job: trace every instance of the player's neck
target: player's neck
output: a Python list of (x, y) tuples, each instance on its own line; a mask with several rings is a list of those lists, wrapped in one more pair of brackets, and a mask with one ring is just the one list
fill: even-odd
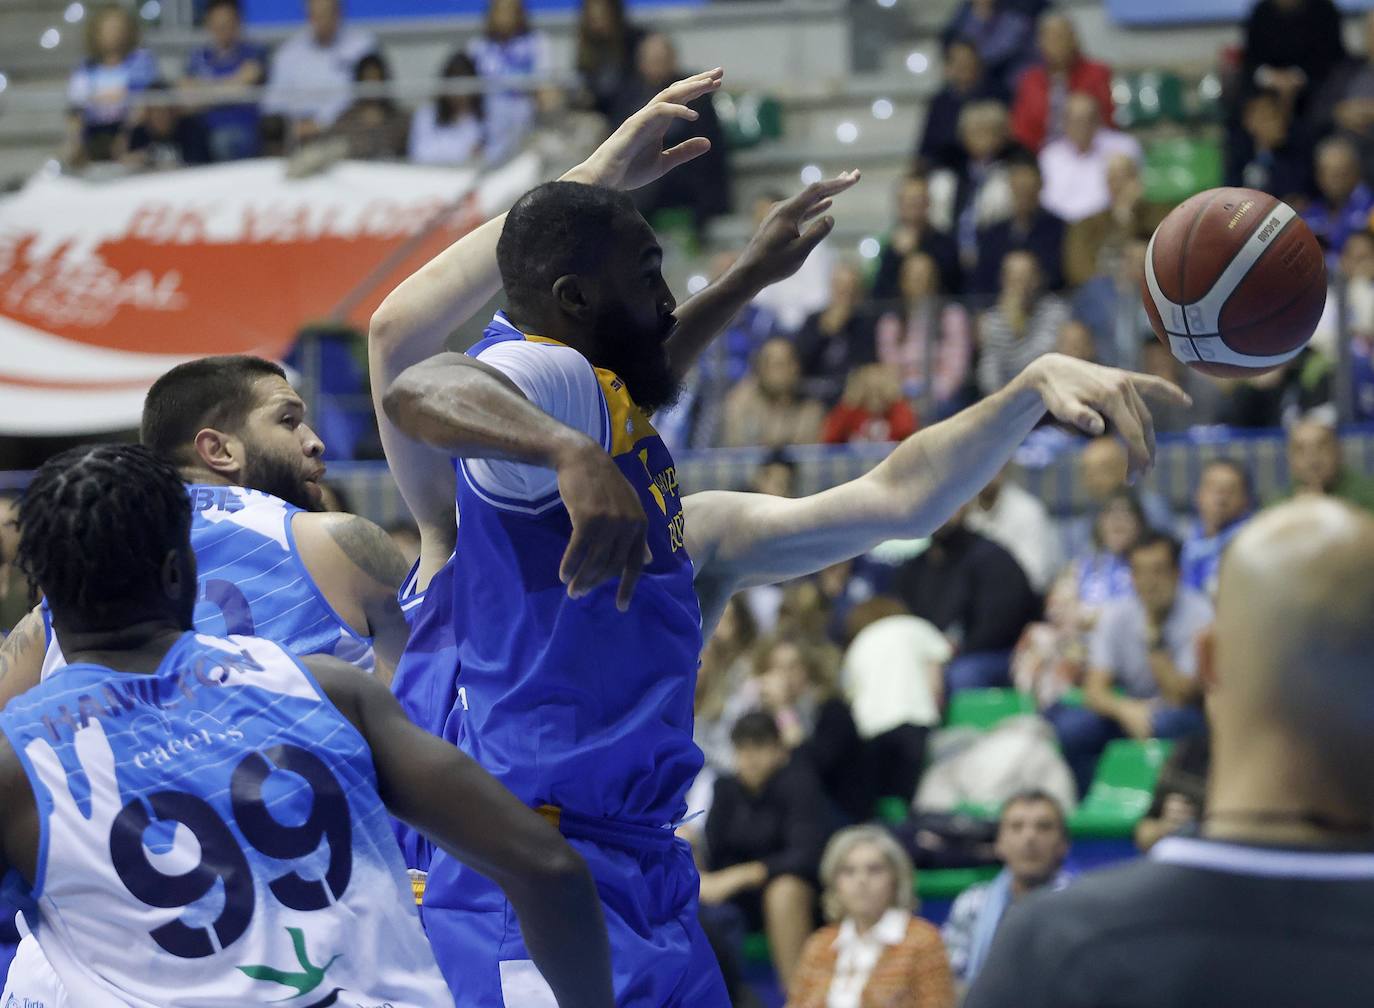
[(166, 618), (156, 618), (139, 622), (115, 631), (76, 632), (59, 628), (56, 634), (68, 664), (94, 664), (110, 667), (124, 672), (151, 673), (157, 669), (168, 652), (185, 631)]
[(1374, 816), (1368, 803), (1334, 785), (1341, 775), (1327, 764), (1306, 754), (1276, 744), (1263, 746), (1265, 753), (1234, 753), (1229, 757), (1216, 751), (1202, 834), (1210, 839), (1240, 843), (1322, 849), (1368, 849), (1374, 846)]
[(224, 486), (237, 485), (234, 481), (215, 472), (207, 467), (193, 465), (181, 466), (178, 472), (186, 483), (212, 486), (219, 485)]
[(566, 323), (565, 319), (559, 316), (546, 318), (542, 312), (534, 311), (515, 305), (508, 305), (505, 311), (510, 322), (524, 334), (538, 336), (557, 341), (576, 350), (595, 365), (597, 360), (597, 348), (595, 340), (591, 333), (580, 331)]

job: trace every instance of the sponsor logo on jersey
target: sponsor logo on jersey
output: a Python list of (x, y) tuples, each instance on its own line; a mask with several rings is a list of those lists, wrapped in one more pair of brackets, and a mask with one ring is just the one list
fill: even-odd
[[(286, 931), (290, 938), (299, 971), (282, 970), (268, 965), (239, 965), (238, 969), (252, 979), (275, 984), (294, 990), (294, 994), (278, 1000), (295, 1000), (313, 992), (324, 983), (326, 973), (333, 964), (342, 957), (342, 953), (335, 953), (322, 967), (312, 964), (306, 945), (306, 937), (302, 928), (286, 927)], [(321, 1008), (335, 1004), (343, 989), (336, 987), (321, 999), (305, 1004), (301, 1008)]]

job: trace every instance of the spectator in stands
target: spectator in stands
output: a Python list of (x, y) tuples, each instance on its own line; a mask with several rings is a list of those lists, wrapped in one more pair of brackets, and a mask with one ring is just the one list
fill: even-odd
[(1218, 384), (1211, 379), (1182, 365), (1167, 346), (1151, 333), (1143, 338), (1139, 355), (1139, 370), (1163, 378), (1184, 389), (1194, 399), (1191, 407), (1170, 403), (1150, 407), (1155, 429), (1158, 434), (1182, 433), (1195, 426), (1204, 426), (1213, 423), (1221, 392)]
[(1048, 289), (1058, 290), (1064, 286), (1063, 266), (1065, 221), (1046, 209), (1041, 201), (1043, 182), (1038, 161), (1026, 152), (1019, 152), (1007, 159), (1007, 178), (1011, 196), (1011, 212), (1008, 218), (981, 229), (977, 238), (977, 263), (968, 284), (968, 291), (973, 294), (990, 295), (997, 292), (1003, 259), (1008, 252), (1015, 250), (1029, 251), (1035, 256)]
[[(408, 160), (420, 164), (457, 166), (479, 159), (485, 154), (485, 101), (482, 93), (464, 94), (440, 94), (417, 108), (412, 115), (408, 139)], [(476, 80), (476, 65), (466, 53), (451, 54), (442, 68), (441, 81)]]
[(620, 95), (631, 84), (635, 71), (635, 52), (645, 32), (628, 21), (623, 0), (583, 0), (578, 19), (575, 48), (575, 66), (581, 79), (586, 101), (603, 116), (610, 116)]
[(730, 739), (731, 730), (742, 715), (761, 706), (758, 682), (753, 678), (752, 653), (758, 638), (758, 627), (741, 594), (729, 600), (713, 633), (703, 647), (694, 700), (694, 740), (702, 750), (708, 767), (718, 775), (733, 772), (733, 749)]
[(942, 931), (953, 974), (961, 992), (972, 983), (985, 961), (1003, 917), (1012, 904), (1038, 889), (1059, 890), (1071, 881), (1063, 866), (1070, 846), (1064, 812), (1058, 801), (1046, 790), (1027, 790), (1016, 793), (1003, 804), (999, 817), (996, 844), (997, 857), (1005, 867), (993, 880), (966, 888), (955, 900)]
[(1045, 208), (1072, 224), (1109, 210), (1112, 205), (1112, 195), (1108, 187), (1108, 164), (1114, 156), (1123, 155), (1137, 161), (1143, 156), (1139, 142), (1132, 136), (1103, 126), (1098, 104), (1092, 96), (1081, 93), (1069, 94), (1065, 104), (1063, 135), (1048, 142), (1040, 152), (1039, 159), (1045, 183), (1041, 199)]
[(828, 413), (822, 426), (821, 441), (828, 444), (844, 444), (858, 442), (883, 442), (900, 441), (914, 433), (919, 425), (916, 415), (902, 393), (902, 384), (896, 368), (890, 365), (874, 363), (861, 366), (850, 372), (841, 400)]
[[(1154, 336), (1141, 296), (1140, 279), (1143, 273), (1147, 244), (1147, 239), (1127, 238), (1122, 245), (1116, 268), (1092, 276), (1074, 292), (1072, 302), (1074, 316), (1085, 322), (1094, 333), (1100, 362), (1133, 369), (1137, 366), (1139, 349), (1143, 340)], [(1082, 272), (1081, 259), (1077, 250), (1083, 248), (1081, 240), (1075, 245), (1074, 228), (1070, 228), (1066, 242), (1066, 269), (1070, 286)]]
[[(347, 157), (362, 160), (398, 160), (406, 155), (409, 119), (388, 94), (374, 97), (358, 97), (328, 132), (347, 141)], [(370, 53), (362, 58), (355, 69), (355, 82), (371, 85), (383, 85), (391, 80), (390, 66), (379, 53)]]
[(804, 395), (829, 405), (837, 401), (844, 387), (845, 376), (855, 368), (875, 361), (874, 321), (866, 300), (862, 275), (853, 263), (841, 260), (835, 264), (829, 280), (830, 300), (826, 306), (810, 315), (803, 324), (796, 338), (796, 346), (801, 365)]
[(763, 344), (754, 358), (752, 373), (735, 386), (725, 399), (723, 441), (724, 446), (810, 444), (817, 441), (825, 414), (821, 404), (800, 394), (800, 366), (794, 346), (787, 339), (773, 338)]
[(888, 312), (879, 318), (876, 329), (877, 360), (897, 369), (905, 396), (927, 404), (930, 419), (935, 420), (955, 412), (965, 401), (973, 354), (973, 340), (967, 310), (956, 301), (941, 297), (938, 287), (938, 267), (931, 256), (919, 251), (909, 255), (903, 263), (900, 276), (902, 301), (898, 310)]
[(1014, 149), (1008, 138), (1006, 107), (994, 100), (968, 103), (961, 111), (959, 133), (966, 158), (958, 172), (944, 169), (931, 173), (931, 218), (940, 229), (949, 231), (956, 241), (961, 269), (970, 271), (977, 262), (977, 242), (979, 231), (1008, 218), (1012, 208), (1010, 185), (1007, 177), (1006, 160)]
[(293, 34), (273, 53), (262, 108), (264, 113), (282, 118), (287, 140), (304, 141), (318, 135), (334, 124), (350, 105), (355, 71), (361, 58), (378, 50), (377, 40), (370, 33), (343, 23), (340, 0), (307, 0), (308, 24)]
[(890, 834), (877, 825), (862, 825), (840, 831), (828, 843), (820, 867), (825, 915), (833, 923), (819, 930), (806, 941), (785, 1008), (832, 1008), (882, 1005), (886, 1008), (953, 1008), (956, 1002), (944, 946), (934, 926), (912, 914), (914, 873), (910, 859)]
[[(547, 74), (552, 67), (547, 37), (530, 25), (523, 0), (490, 0), (482, 34), (470, 41), (467, 51), (477, 68), (479, 76), (488, 81), (511, 76), (539, 77)], [(487, 91), (485, 101), (487, 152), (488, 161), (500, 163), (515, 154), (535, 124), (538, 108), (538, 89), (507, 87)]]
[(1149, 530), (1139, 499), (1132, 489), (1123, 487), (1112, 491), (1097, 510), (1092, 521), (1092, 551), (1075, 557), (1072, 570), (1080, 622), (1084, 629), (1091, 629), (1104, 606), (1119, 599), (1133, 597), (1134, 590), (1129, 561), (1130, 553)]
[[(823, 240), (792, 275), (765, 288), (756, 295), (754, 303), (770, 312), (783, 332), (790, 334), (797, 333), (810, 315), (825, 307), (830, 297), (830, 282), (835, 266), (835, 256), (832, 245)], [(755, 200), (753, 218), (754, 234), (758, 231), (774, 208), (786, 198), (781, 192), (769, 191)]]
[(1004, 0), (964, 0), (942, 33), (942, 41), (947, 46), (955, 40), (966, 40), (975, 47), (989, 80), (995, 82), (1000, 91), (1009, 92), (1032, 57), (1033, 22), (1025, 13), (1015, 10)]
[[(711, 150), (693, 161), (693, 171), (669, 173), (657, 182), (634, 192), (637, 207), (649, 218), (662, 209), (682, 209), (691, 212), (693, 225), (699, 237), (710, 219), (729, 212), (731, 182), (723, 132), (710, 95), (691, 104), (699, 118), (693, 122), (677, 119), (669, 126), (663, 141), (666, 149), (699, 135), (711, 140)], [(640, 41), (636, 54), (636, 74), (630, 85), (623, 91), (610, 119), (614, 123), (622, 122), (646, 104), (667, 85), (688, 75), (681, 67), (675, 47), (669, 37), (661, 33), (649, 33)]]
[[(1374, 232), (1356, 231), (1348, 237), (1342, 250), (1338, 275), (1328, 275), (1328, 294), (1323, 314), (1309, 344), (1329, 358), (1339, 358), (1340, 324), (1344, 323), (1356, 349), (1374, 333)], [(1338, 282), (1342, 277), (1345, 282), (1344, 319), (1338, 313)]]
[(1315, 91), (1305, 119), (1312, 137), (1324, 136), (1337, 131), (1354, 142), (1360, 150), (1363, 173), (1366, 178), (1374, 177), (1374, 11), (1368, 11), (1363, 19), (1364, 53), (1360, 56), (1352, 56), (1343, 61), (1332, 70), (1321, 87)]
[(1244, 465), (1234, 459), (1218, 458), (1209, 461), (1203, 468), (1195, 496), (1196, 515), (1182, 544), (1180, 564), (1182, 585), (1212, 597), (1215, 588), (1218, 569), (1223, 551), (1250, 516), (1254, 502), (1250, 476)]
[(1050, 13), (1041, 18), (1037, 35), (1041, 61), (1027, 69), (1017, 84), (1012, 112), (1012, 133), (1019, 144), (1037, 152), (1048, 142), (1057, 138), (1068, 130), (1068, 99), (1073, 94), (1086, 94), (1094, 100), (1097, 110), (1094, 122), (1109, 125), (1113, 122), (1113, 104), (1111, 94), (1111, 70), (1104, 64), (1087, 58), (1081, 53), (1075, 27), (1066, 13)]
[(1134, 546), (1130, 559), (1135, 596), (1110, 603), (1103, 610), (1091, 635), (1083, 708), (1056, 704), (1044, 712), (1058, 733), (1063, 752), (1075, 775), (1081, 795), (1086, 793), (1098, 755), (1110, 740), (1123, 734), (1133, 738), (1181, 737), (1204, 730), (1197, 673), (1197, 636), (1212, 622), (1212, 607), (1205, 596), (1181, 585), (1178, 542), (1163, 533), (1151, 533)]
[(914, 252), (919, 251), (929, 255), (936, 264), (939, 276), (938, 288), (945, 294), (953, 295), (962, 292), (963, 279), (957, 244), (949, 234), (931, 224), (930, 180), (926, 175), (912, 174), (901, 180), (897, 195), (897, 223), (883, 240), (871, 294), (876, 302), (895, 300), (900, 297), (900, 275), (904, 260)]
[(785, 449), (778, 448), (772, 450), (765, 455), (751, 477), (750, 488), (753, 492), (785, 497), (795, 497), (799, 495), (797, 481), (797, 464)]
[(1228, 426), (1250, 429), (1286, 428), (1312, 413), (1334, 420), (1333, 385), (1336, 363), (1309, 342), (1296, 357), (1268, 372), (1227, 383), (1217, 411), (1217, 421)]
[(964, 155), (958, 136), (958, 121), (963, 106), (969, 102), (990, 99), (1006, 102), (1008, 96), (1005, 88), (987, 78), (976, 46), (968, 38), (956, 37), (945, 44), (943, 63), (944, 83), (940, 91), (930, 99), (915, 156), (917, 170), (928, 171), (938, 168), (959, 169)]
[(115, 141), (130, 115), (134, 95), (151, 87), (160, 77), (156, 57), (148, 49), (139, 47), (138, 23), (126, 7), (107, 3), (90, 14), (86, 36), (87, 56), (70, 76), (67, 92), (67, 135), (63, 155), (64, 163), (78, 167), (90, 161), (108, 161), (115, 158)]
[(1157, 779), (1151, 807), (1136, 825), (1134, 836), (1137, 848), (1146, 854), (1154, 844), (1167, 835), (1195, 831), (1203, 819), (1206, 806), (1206, 786), (1210, 763), (1210, 735), (1204, 732), (1178, 740), (1162, 767)]
[(183, 85), (202, 107), (201, 118), (206, 129), (212, 160), (223, 161), (253, 157), (261, 153), (260, 116), (256, 99), (245, 95), (246, 90), (262, 85), (266, 78), (268, 52), (265, 46), (243, 39), (240, 0), (212, 0), (205, 6), (204, 23), (210, 42), (194, 50), (188, 58)]
[[(1069, 556), (1075, 558), (1084, 556), (1094, 551), (1094, 516), (1117, 490), (1130, 489), (1127, 482), (1128, 469), (1125, 449), (1114, 437), (1102, 436), (1091, 441), (1084, 447), (1079, 457), (1078, 480), (1085, 498), (1085, 514), (1070, 524), (1066, 531), (1066, 548)], [(1156, 492), (1142, 490), (1138, 494), (1147, 529), (1166, 531), (1173, 529), (1175, 518), (1167, 502)]]
[(1003, 387), (1034, 359), (1054, 349), (1059, 331), (1069, 317), (1067, 305), (1056, 295), (1044, 292), (1039, 266), (1035, 257), (1028, 251), (1012, 251), (1005, 255), (1002, 266), (1002, 285), (996, 304), (980, 317), (978, 335), (980, 350), (977, 367), (978, 386), (983, 395), (989, 395)]
[(967, 688), (1007, 686), (1009, 655), (1025, 626), (1040, 615), (1040, 602), (1020, 565), (1005, 548), (966, 527), (967, 505), (933, 534), (927, 550), (900, 567), (895, 578), (896, 591), (913, 614), (932, 623), (950, 638), (955, 654), (944, 673), (947, 694)]
[(849, 821), (861, 821), (870, 815), (874, 796), (870, 772), (849, 704), (838, 690), (838, 658), (833, 648), (797, 639), (782, 630), (755, 650), (754, 674), (761, 707), (776, 719), (784, 746), (810, 763), (834, 807)]
[(1070, 319), (1061, 326), (1055, 345), (1055, 352), (1096, 364), (1099, 360), (1096, 341), (1090, 328), (1082, 320)]
[(701, 874), (700, 893), (703, 919), (741, 919), (746, 930), (766, 932), (773, 962), (785, 990), (789, 986), (803, 946), (814, 925), (814, 908), (820, 859), (834, 825), (826, 796), (808, 760), (794, 758), (782, 741), (775, 719), (768, 713), (757, 711), (742, 716), (731, 731), (736, 774), (718, 778), (706, 826), (706, 870)]
[[(1105, 163), (1105, 183), (1107, 202), (1105, 208), (1073, 223), (1067, 230), (1064, 251), (1064, 267), (1068, 286), (1076, 287), (1098, 276), (1112, 276), (1120, 269), (1129, 245), (1136, 241), (1147, 242), (1171, 207), (1145, 201), (1138, 157), (1122, 151), (1108, 156)], [(1133, 278), (1138, 288), (1139, 275)]]
[(0, 495), (0, 639), (11, 631), (33, 606), (34, 601), (27, 577), (15, 564), (19, 534), (18, 518), (19, 504), (19, 494), (13, 491), (2, 491)]
[(1351, 470), (1344, 462), (1341, 442), (1334, 427), (1319, 420), (1307, 419), (1293, 425), (1288, 433), (1287, 458), (1291, 481), (1291, 495), (1311, 494), (1332, 495), (1369, 510), (1374, 510), (1374, 479)]
[(137, 124), (123, 131), (116, 141), (115, 149), (119, 160), (132, 171), (167, 170), (208, 163), (212, 158), (204, 125), (198, 116), (186, 114), (179, 104), (170, 103), (174, 94), (166, 83), (159, 81), (150, 86), (144, 93), (151, 101), (143, 102)]
[(985, 536), (1008, 550), (1017, 561), (1036, 593), (1043, 595), (1048, 591), (1051, 582), (1063, 564), (1058, 532), (1044, 504), (1036, 497), (1008, 477), (1008, 470), (1004, 467), (979, 494), (968, 511), (966, 523), (970, 529)]
[(1242, 95), (1247, 96), (1257, 89), (1271, 89), (1278, 93), (1293, 114), (1298, 117), (1302, 115), (1307, 96), (1322, 84), (1326, 76), (1345, 56), (1339, 12), (1332, 0), (1260, 0), (1251, 10), (1244, 26)]
[(1352, 141), (1336, 135), (1317, 144), (1315, 156), (1315, 176), (1319, 197), (1311, 202), (1301, 214), (1327, 252), (1328, 267), (1333, 269), (1338, 265), (1340, 252), (1349, 234), (1368, 229), (1374, 205), (1374, 191), (1361, 180), (1359, 153)]
[(1244, 103), (1242, 114), (1242, 133), (1236, 135), (1236, 141), (1228, 145), (1227, 184), (1252, 188), (1286, 199), (1304, 196), (1310, 187), (1312, 159), (1309, 148), (1297, 143), (1292, 135), (1290, 110), (1278, 93), (1271, 89), (1255, 91)]

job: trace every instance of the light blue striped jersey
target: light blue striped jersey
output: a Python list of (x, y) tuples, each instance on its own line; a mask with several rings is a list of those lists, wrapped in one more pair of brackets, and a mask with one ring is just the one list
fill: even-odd
[(40, 825), (39, 857), (32, 888), (12, 872), (6, 882), (73, 1005), (194, 1006), (262, 1004), (285, 1000), (303, 1008), (360, 1004), (415, 1008), (453, 1005), (419, 923), (366, 741), (328, 699), (312, 675), (275, 643), (248, 637), (217, 638), (191, 632), (181, 635), (152, 675), (87, 664), (67, 665), (0, 711), (0, 727), (18, 755), (36, 799)]
[[(197, 560), (199, 595), (194, 618), (196, 630), (217, 636), (250, 635), (274, 641), (295, 655), (329, 654), (371, 672), (375, 668), (372, 640), (358, 635), (330, 606), (299, 556), (292, 528), (293, 517), (302, 510), (266, 492), (241, 487), (189, 484), (187, 488), (192, 504), (191, 544)], [(47, 648), (43, 668), (44, 677), (65, 664), (44, 605)]]

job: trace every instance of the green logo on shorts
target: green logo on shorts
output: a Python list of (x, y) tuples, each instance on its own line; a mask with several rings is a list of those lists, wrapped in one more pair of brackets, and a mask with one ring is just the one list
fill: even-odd
[(294, 989), (296, 993), (278, 1001), (293, 1000), (312, 992), (323, 983), (326, 971), (342, 956), (336, 953), (322, 968), (311, 963), (306, 947), (304, 933), (300, 928), (286, 927), (286, 931), (290, 935), (297, 962), (301, 969), (297, 972), (283, 971), (267, 965), (250, 965), (236, 967), (252, 979), (270, 982)]

